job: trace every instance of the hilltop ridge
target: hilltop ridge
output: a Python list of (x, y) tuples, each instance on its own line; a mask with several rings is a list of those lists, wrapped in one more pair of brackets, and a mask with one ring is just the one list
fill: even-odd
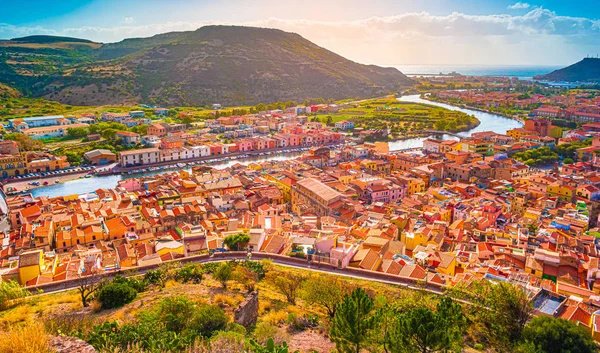
[(569, 66), (544, 75), (536, 76), (536, 79), (552, 81), (577, 82), (600, 82), (600, 58), (585, 58), (582, 60)]
[(204, 105), (216, 102), (228, 105), (241, 105), (276, 101), (297, 100), (318, 97), (338, 99), (352, 97), (371, 97), (398, 91), (412, 82), (397, 69), (356, 63), (315, 44), (297, 34), (274, 29), (236, 26), (205, 26), (194, 31), (165, 33), (145, 38), (129, 38), (117, 43), (102, 44), (75, 38), (43, 36), (30, 36), (0, 43), (0, 80), (18, 89), (26, 95), (54, 100), (64, 103), (81, 105), (118, 104), (129, 102), (152, 102), (165, 105)]

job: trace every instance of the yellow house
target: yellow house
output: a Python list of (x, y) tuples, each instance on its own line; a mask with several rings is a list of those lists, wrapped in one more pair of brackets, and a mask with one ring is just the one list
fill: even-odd
[(526, 130), (523, 128), (517, 128), (509, 130), (506, 133), (506, 135), (515, 139), (515, 140), (519, 140), (524, 136), (531, 135), (531, 131)]
[(541, 211), (537, 209), (531, 208), (527, 208), (524, 213), (523, 216), (524, 217), (531, 219), (535, 221), (538, 221), (541, 215)]
[(526, 261), (525, 268), (525, 272), (541, 279), (543, 275), (543, 262), (538, 260), (533, 257), (535, 256), (528, 256)]
[(185, 253), (184, 245), (180, 242), (172, 240), (168, 241), (158, 241), (155, 246), (156, 250), (156, 254), (157, 253), (161, 256), (162, 256), (170, 252), (179, 254), (184, 255)]
[(407, 178), (408, 180), (408, 188), (407, 192), (409, 196), (416, 193), (421, 193), (425, 191), (426, 184), (425, 183), (422, 179), (416, 178)]
[(35, 278), (41, 274), (44, 268), (43, 250), (39, 249), (40, 250), (35, 250), (26, 252), (20, 255), (19, 260), (18, 267), (19, 277), (19, 281), (21, 285), (25, 285), (29, 281)]
[(439, 255), (441, 261), (437, 268), (437, 270), (441, 273), (448, 275), (453, 276), (455, 275), (457, 263), (456, 258), (453, 253), (444, 253), (440, 252)]
[(401, 240), (406, 246), (406, 250), (413, 251), (416, 247), (420, 245), (424, 246), (427, 242), (427, 238), (419, 229), (415, 232), (401, 232)]
[(575, 188), (572, 187), (566, 184), (562, 185), (558, 183), (555, 183), (548, 186), (546, 190), (548, 197), (559, 197), (559, 199), (566, 201), (570, 201), (573, 199)]

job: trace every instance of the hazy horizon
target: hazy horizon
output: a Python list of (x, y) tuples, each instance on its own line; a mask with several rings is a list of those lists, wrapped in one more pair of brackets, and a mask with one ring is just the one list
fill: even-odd
[(415, 3), (407, 0), (375, 0), (367, 4), (357, 0), (306, 0), (299, 4), (288, 2), (282, 3), (272, 0), (245, 1), (239, 0), (227, 0), (216, 3), (202, 0), (185, 1), (181, 0), (118, 1), (114, 0), (68, 0), (55, 3), (33, 0), (28, 1), (4, 0), (3, 10), (0, 14), (0, 38), (6, 39), (38, 34), (68, 36), (108, 43), (134, 37), (146, 37), (165, 32), (194, 30), (205, 25), (218, 24), (274, 28), (297, 33), (321, 46), (356, 62), (386, 66), (416, 65), (525, 66), (564, 66), (578, 61), (587, 55), (597, 55), (600, 51), (600, 2), (576, 0), (567, 3), (558, 0), (518, 1), (435, 0)]

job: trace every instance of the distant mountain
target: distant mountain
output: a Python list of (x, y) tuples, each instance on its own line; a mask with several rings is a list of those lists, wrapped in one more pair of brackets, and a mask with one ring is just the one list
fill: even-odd
[(30, 36), (10, 39), (12, 42), (29, 43), (36, 43), (40, 44), (47, 43), (68, 42), (91, 43), (95, 43), (89, 40), (69, 37), (65, 37), (46, 35), (34, 35)]
[(536, 79), (551, 81), (574, 82), (600, 82), (600, 59), (596, 58), (584, 58), (584, 59), (572, 65), (552, 72), (548, 74), (536, 76)]
[(117, 43), (102, 44), (65, 37), (31, 36), (9, 41), (0, 42), (0, 80), (8, 83), (30, 96), (41, 96), (69, 104), (117, 104), (127, 102), (147, 102), (168, 105), (202, 105), (214, 103), (229, 105), (292, 100), (299, 101), (309, 98), (338, 98), (375, 96), (397, 91), (413, 83), (397, 69), (354, 63), (295, 34), (274, 29), (232, 26), (206, 26), (195, 31), (166, 33), (147, 38), (130, 38)]

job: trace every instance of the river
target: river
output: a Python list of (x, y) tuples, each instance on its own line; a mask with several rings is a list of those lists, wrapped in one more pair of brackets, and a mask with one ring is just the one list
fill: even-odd
[[(166, 172), (164, 171), (157, 171), (142, 174), (122, 175), (114, 175), (102, 176), (84, 179), (79, 179), (32, 189), (31, 192), (34, 197), (43, 196), (55, 197), (64, 195), (83, 194), (102, 188), (114, 188), (120, 180), (147, 175), (153, 175)], [(461, 134), (467, 136), (472, 132), (487, 131), (492, 131), (503, 134), (508, 130), (513, 128), (522, 127), (521, 122), (498, 115), (465, 108), (461, 108), (438, 102), (431, 102), (423, 99), (418, 95), (409, 95), (398, 98), (404, 102), (423, 103), (442, 107), (451, 110), (460, 111), (477, 117), (481, 122), (479, 126), (467, 132)], [(238, 163), (246, 165), (250, 163), (254, 163), (264, 161), (279, 161), (292, 159), (301, 155), (301, 152), (296, 152), (281, 155), (258, 157), (240, 160), (232, 160), (224, 163), (214, 164), (210, 166), (217, 168), (224, 168), (232, 165)], [(426, 138), (415, 138), (390, 142), (390, 150), (395, 150), (420, 147), (422, 146), (422, 141)], [(453, 136), (443, 135), (442, 139), (453, 139)]]

